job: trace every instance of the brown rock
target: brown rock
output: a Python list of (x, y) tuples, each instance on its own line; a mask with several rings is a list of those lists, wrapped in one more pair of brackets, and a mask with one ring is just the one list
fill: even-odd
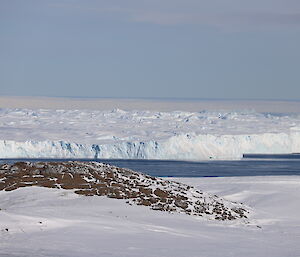
[(154, 194), (159, 197), (162, 198), (167, 198), (169, 194), (168, 193), (167, 191), (162, 190), (158, 188), (156, 190), (155, 188)]
[(175, 204), (176, 206), (181, 208), (184, 209), (188, 208), (188, 203), (184, 201), (180, 200), (175, 200)]

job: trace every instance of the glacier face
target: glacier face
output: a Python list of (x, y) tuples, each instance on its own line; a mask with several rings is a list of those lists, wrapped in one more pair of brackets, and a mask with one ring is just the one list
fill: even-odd
[(74, 110), (38, 110), (16, 109), (0, 109), (0, 158), (109, 158), (132, 159), (168, 159), (179, 160), (240, 159), (244, 153), (287, 153), (300, 152), (300, 115), (280, 115), (256, 113), (252, 111), (246, 112), (182, 112), (178, 111), (170, 112), (130, 111), (117, 110), (109, 111)]
[(282, 133), (274, 134), (270, 133), (254, 135), (224, 135), (220, 136), (210, 135), (182, 135), (174, 136), (162, 142), (155, 141), (141, 142), (121, 142), (101, 145), (97, 144), (81, 144), (62, 141), (33, 141), (19, 142), (3, 140), (0, 141), (0, 152), (1, 158), (87, 158), (142, 159), (191, 160), (207, 160), (211, 159), (228, 160), (240, 159), (244, 153), (267, 153), (271, 154), (278, 153), (288, 153), (299, 152), (300, 148), (300, 131), (288, 134)]

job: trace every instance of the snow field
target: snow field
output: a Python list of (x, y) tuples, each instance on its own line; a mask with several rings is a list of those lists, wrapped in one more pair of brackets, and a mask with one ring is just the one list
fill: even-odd
[(249, 256), (265, 257), (299, 256), (300, 221), (299, 212), (300, 190), (300, 177), (296, 176), (282, 177), (249, 177), (215, 178), (180, 178), (175, 180), (190, 184), (200, 189), (233, 201), (240, 201), (254, 209), (254, 215), (250, 218), (257, 224), (253, 225), (238, 224), (229, 222), (208, 221), (183, 214), (172, 214), (154, 211), (142, 206), (130, 206), (123, 201), (96, 196), (89, 197), (76, 195), (70, 190), (49, 189), (34, 187), (18, 189), (10, 192), (0, 191), (0, 249), (1, 257), (50, 256), (72, 257), (87, 256), (165, 256), (180, 257), (185, 256), (198, 257)]

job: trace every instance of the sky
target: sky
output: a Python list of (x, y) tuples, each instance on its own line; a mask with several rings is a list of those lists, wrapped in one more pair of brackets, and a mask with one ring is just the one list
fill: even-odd
[(0, 0), (0, 95), (27, 96), (117, 97), (228, 99), (275, 99), (300, 100), (300, 0), (292, 0), (158, 0)]

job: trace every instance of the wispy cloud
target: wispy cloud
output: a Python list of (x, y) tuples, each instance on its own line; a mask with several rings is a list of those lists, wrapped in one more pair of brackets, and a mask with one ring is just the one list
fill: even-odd
[(142, 23), (149, 23), (161, 25), (196, 24), (211, 26), (224, 29), (236, 28), (236, 29), (245, 27), (250, 28), (263, 28), (283, 26), (300, 26), (300, 1), (288, 0), (255, 0), (251, 1), (231, 0), (226, 1), (217, 0), (208, 2), (203, 0), (196, 1), (194, 0), (184, 0), (186, 1), (174, 0), (148, 1), (142, 0), (138, 1), (134, 0), (125, 2), (120, 0), (112, 1), (89, 1), (73, 3), (67, 2), (52, 3), (51, 7), (72, 9), (79, 11), (91, 13), (107, 17), (111, 19), (116, 19)]

